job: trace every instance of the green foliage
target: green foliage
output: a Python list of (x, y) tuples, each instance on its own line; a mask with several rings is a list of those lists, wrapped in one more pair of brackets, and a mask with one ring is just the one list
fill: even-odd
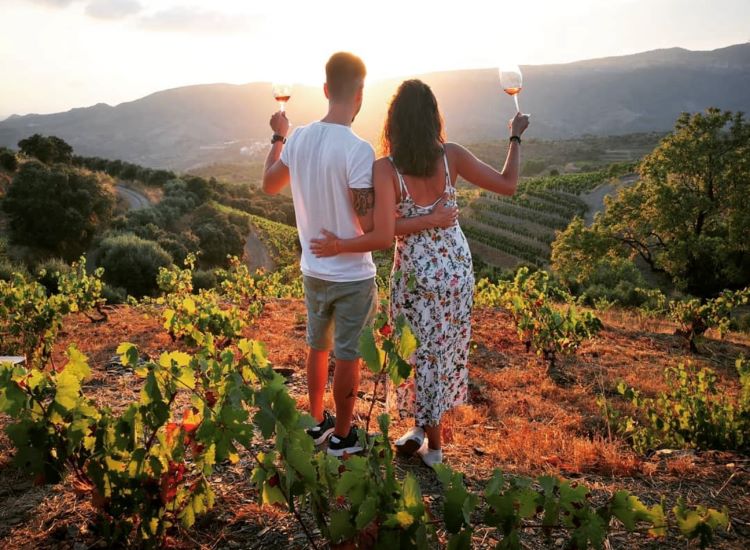
[[(594, 337), (602, 327), (601, 321), (590, 311), (580, 311), (569, 294), (561, 289), (549, 286), (549, 276), (546, 271), (529, 272), (528, 268), (520, 268), (512, 281), (500, 281), (496, 285), (484, 279), (477, 284), (475, 303), (479, 305), (498, 306), (506, 309), (514, 320), (519, 338), (526, 344), (527, 351), (533, 348), (537, 354), (542, 355), (554, 367), (557, 354), (573, 354), (584, 340)], [(564, 301), (564, 307), (558, 307), (553, 302), (553, 297)]]
[(496, 249), (500, 250), (527, 261), (536, 266), (541, 266), (545, 264), (544, 254), (540, 247), (522, 242), (517, 239), (491, 231), (486, 227), (474, 225), (471, 221), (466, 222), (462, 222), (462, 230), (469, 239), (482, 243)]
[(79, 311), (86, 312), (94, 308), (101, 312), (102, 270), (97, 270), (91, 275), (86, 274), (86, 260), (82, 257), (78, 263), (74, 263), (69, 272), (58, 275), (56, 292), (51, 293), (41, 284), (33, 280), (27, 280), (22, 273), (15, 273), (10, 281), (0, 281), (0, 355), (23, 355), (30, 365), (41, 368), (49, 360), (55, 339), (67, 314)]
[(17, 169), (18, 165), (18, 161), (15, 153), (11, 150), (4, 147), (0, 147), (0, 167), (9, 172), (13, 172)]
[[(479, 527), (493, 527), (496, 531), (495, 535), (500, 541), (496, 548), (518, 550), (524, 547), (521, 539), (531, 526), (540, 528), (547, 538), (547, 544), (553, 545), (552, 530), (567, 532), (567, 548), (604, 548), (604, 542), (610, 529), (623, 529), (627, 531), (644, 530), (650, 537), (663, 539), (667, 535), (669, 522), (662, 504), (647, 505), (625, 490), (618, 491), (603, 503), (597, 505), (592, 502), (592, 494), (586, 486), (550, 476), (542, 476), (536, 479), (504, 476), (501, 471), (495, 470), (480, 496), (467, 489), (460, 474), (443, 465), (439, 465), (436, 470), (444, 491), (443, 517), (449, 537), (448, 548), (471, 549), (471, 535)], [(709, 545), (715, 529), (728, 527), (728, 511), (708, 510), (700, 506), (688, 511), (682, 499), (673, 510), (679, 532), (688, 539), (699, 538), (701, 547)], [(486, 510), (481, 521), (473, 521), (478, 509)]]
[(205, 290), (209, 290), (215, 288), (217, 284), (217, 279), (215, 271), (211, 270), (197, 270), (193, 272), (192, 278), (193, 287), (196, 291)]
[(238, 336), (252, 315), (256, 315), (262, 311), (262, 302), (256, 300), (245, 309), (237, 302), (222, 303), (219, 294), (214, 290), (200, 290), (197, 294), (193, 294), (194, 257), (189, 256), (186, 262), (186, 269), (181, 270), (175, 267), (159, 269), (158, 284), (164, 296), (158, 299), (156, 303), (163, 303), (167, 306), (164, 312), (164, 327), (174, 339), (182, 338), (190, 345), (203, 347), (213, 353), (217, 349), (223, 349), (230, 341)]
[(401, 384), (413, 372), (409, 362), (419, 345), (417, 338), (403, 316), (399, 316), (392, 325), (388, 322), (387, 309), (387, 303), (385, 303), (376, 317), (373, 327), (368, 327), (364, 329), (360, 337), (359, 347), (362, 359), (369, 370), (377, 376), (366, 421), (365, 432), (369, 429), (369, 425), (377, 396), (378, 386), (387, 384), (389, 380), (395, 387)]
[(598, 263), (616, 258), (609, 253), (613, 241), (605, 234), (596, 230), (596, 224), (591, 228), (586, 227), (581, 217), (575, 217), (563, 231), (557, 233), (555, 241), (552, 245), (551, 260), (551, 267), (555, 274), (569, 286), (583, 287), (592, 275)]
[(703, 298), (714, 296), (723, 289), (745, 287), (750, 280), (750, 242), (747, 238), (750, 222), (746, 201), (750, 180), (750, 124), (745, 121), (742, 113), (721, 112), (717, 109), (708, 109), (704, 114), (682, 115), (678, 120), (674, 130), (640, 165), (641, 180), (634, 185), (605, 200), (606, 211), (597, 217), (592, 227), (576, 230), (576, 235), (561, 234), (567, 240), (560, 264), (572, 265), (572, 254), (567, 247), (577, 248), (580, 258), (598, 258), (604, 250), (608, 255), (625, 257), (637, 254), (654, 271), (666, 274), (678, 288)]
[(70, 268), (69, 264), (60, 258), (50, 258), (38, 265), (36, 271), (36, 278), (47, 290), (51, 294), (57, 292), (58, 288), (58, 280), (61, 274), (70, 272)]
[(227, 214), (210, 205), (203, 205), (193, 213), (192, 231), (199, 239), (202, 253), (200, 258), (210, 265), (224, 265), (228, 256), (241, 256), (243, 252), (246, 234), (248, 230), (246, 222), (239, 221), (239, 223), (231, 221)]
[(172, 258), (155, 242), (143, 239), (132, 234), (109, 236), (101, 241), (97, 252), (98, 264), (105, 269), (105, 280), (111, 285), (123, 288), (130, 294), (137, 297), (154, 294), (157, 288), (157, 282), (156, 278), (160, 268), (166, 267), (172, 264)]
[(68, 163), (72, 160), (73, 148), (63, 140), (55, 136), (46, 137), (39, 134), (35, 134), (22, 140), (18, 144), (21, 153), (33, 157), (46, 164), (53, 163)]
[(615, 304), (625, 307), (638, 307), (645, 303), (650, 294), (643, 276), (632, 260), (624, 258), (614, 258), (605, 256), (580, 264), (568, 263), (568, 269), (563, 270), (564, 274), (570, 277), (571, 271), (575, 271), (577, 276), (573, 278), (564, 279), (574, 294), (581, 296), (583, 303), (591, 306), (604, 302)]
[[(317, 546), (300, 511), (307, 510), (326, 541), (367, 547), (428, 549), (440, 544), (436, 524), (444, 525), (450, 548), (470, 548), (472, 532), (490, 527), (501, 548), (519, 549), (528, 527), (566, 533), (569, 547), (601, 547), (610, 529), (647, 530), (652, 537), (665, 537), (669, 531), (669, 519), (660, 504), (649, 506), (623, 490), (595, 505), (587, 487), (548, 476), (537, 479), (506, 477), (497, 470), (479, 495), (465, 486), (462, 474), (441, 466), (436, 470), (443, 485), (442, 511), (432, 510), (423, 497), (417, 479), (409, 474), (399, 480), (390, 443), (388, 415), (378, 417), (379, 434), (359, 434), (365, 452), (342, 461), (316, 450), (305, 430), (315, 421), (298, 411), (281, 375), (272, 370), (261, 342), (240, 339), (237, 331), (227, 332), (224, 327), (205, 323), (207, 310), (201, 306), (192, 291), (192, 261), (185, 270), (162, 270), (159, 283), (167, 293), (161, 300), (180, 309), (179, 316), (195, 329), (183, 334), (198, 343), (193, 353), (166, 351), (156, 360), (143, 360), (134, 345), (125, 342), (116, 349), (124, 366), (141, 380), (139, 399), (118, 413), (97, 405), (83, 393), (90, 371), (86, 358), (72, 346), (68, 351), (68, 363), (60, 370), (0, 364), (0, 411), (13, 419), (6, 432), (17, 449), (13, 461), (42, 482), (56, 482), (68, 474), (76, 478), (80, 487), (89, 487), (93, 507), (97, 510), (96, 529), (110, 545), (135, 543), (160, 548), (169, 529), (179, 524), (188, 529), (215, 502), (210, 480), (217, 463), (238, 460), (241, 449), (250, 454), (256, 465), (251, 475), (261, 503), (288, 508), (308, 534), (310, 546)], [(408, 374), (408, 360), (418, 343), (403, 320), (390, 327), (381, 315), (376, 324), (379, 336), (367, 332), (362, 341), (362, 355), (369, 368), (399, 381)], [(728, 525), (727, 512), (678, 503), (673, 512), (679, 532), (687, 538), (698, 538), (702, 547), (710, 542), (713, 532)], [(253, 297), (264, 284), (261, 278), (247, 291), (250, 276), (236, 258), (224, 279), (226, 295)], [(256, 437), (272, 447), (263, 453), (250, 445)], [(233, 326), (241, 322), (235, 309), (225, 309)], [(216, 338), (226, 339), (223, 346), (215, 345)]]
[(253, 215), (251, 219), (252, 226), (256, 229), (258, 237), (268, 248), (277, 266), (281, 268), (297, 264), (299, 260), (301, 249), (299, 242), (298, 234), (295, 228)]
[(589, 187), (607, 180), (609, 176), (602, 172), (538, 178), (526, 180), (519, 184), (518, 190), (511, 198), (483, 191), (470, 204), (471, 213), (461, 219), (462, 228), (469, 238), (540, 267), (548, 263), (550, 255), (549, 246), (555, 239), (556, 231), (564, 230), (572, 220), (585, 214), (588, 209), (586, 203), (576, 195)]
[(737, 307), (748, 304), (750, 300), (750, 286), (740, 291), (725, 290), (715, 298), (708, 300), (701, 300), (693, 298), (672, 301), (669, 305), (669, 317), (678, 324), (677, 333), (685, 338), (692, 352), (698, 352), (696, 341), (710, 328), (717, 328), (722, 339), (729, 329), (731, 321), (731, 314)]
[(17, 172), (2, 203), (3, 210), (8, 214), (11, 236), (14, 243), (43, 248), (59, 255), (66, 260), (74, 259), (87, 250), (95, 234), (109, 223), (114, 205), (114, 198), (108, 188), (108, 183), (98, 176), (66, 167), (48, 167), (37, 162), (27, 162)]
[(639, 391), (622, 383), (618, 384), (618, 392), (636, 409), (636, 416), (629, 416), (607, 407), (605, 412), (621, 434), (630, 440), (637, 451), (642, 452), (663, 446), (672, 448), (725, 449), (745, 451), (750, 450), (750, 364), (742, 357), (735, 362), (741, 388), (737, 396), (718, 391), (716, 374), (710, 369), (704, 368), (697, 372), (682, 365), (665, 370), (665, 378), (670, 390), (661, 393), (655, 398), (644, 398)]
[(105, 284), (102, 290), (102, 298), (109, 304), (113, 305), (126, 303), (128, 296), (127, 291), (121, 287), (117, 287)]

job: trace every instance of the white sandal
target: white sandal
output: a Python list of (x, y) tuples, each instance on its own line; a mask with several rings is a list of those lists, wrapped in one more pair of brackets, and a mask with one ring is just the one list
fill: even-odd
[(436, 464), (441, 464), (443, 456), (442, 453), (442, 449), (435, 450), (430, 448), (426, 441), (425, 443), (418, 451), (418, 453), (422, 459), (423, 463), (429, 467), (433, 469)]
[(424, 429), (420, 427), (413, 427), (394, 443), (398, 454), (407, 456), (411, 456), (421, 448), (426, 440)]

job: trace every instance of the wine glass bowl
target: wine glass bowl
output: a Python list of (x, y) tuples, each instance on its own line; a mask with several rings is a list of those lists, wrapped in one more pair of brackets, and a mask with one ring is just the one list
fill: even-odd
[(522, 75), (519, 65), (508, 64), (506, 65), (502, 65), (498, 68), (501, 86), (505, 92), (513, 97), (516, 105), (517, 112), (521, 112), (518, 103), (518, 95), (522, 89), (523, 83)]
[(274, 82), (272, 85), (272, 92), (274, 99), (278, 102), (280, 111), (284, 112), (286, 102), (290, 99), (292, 91), (292, 85), (287, 83), (279, 82)]

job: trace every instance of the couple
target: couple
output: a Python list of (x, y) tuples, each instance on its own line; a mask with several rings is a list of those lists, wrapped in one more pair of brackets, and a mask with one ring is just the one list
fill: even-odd
[[(324, 119), (297, 129), (287, 138), (290, 124), (283, 112), (273, 114), (270, 124), (274, 133), (263, 176), (263, 191), (276, 195), (290, 182), (302, 251), (301, 265), (307, 311), (307, 376), (310, 413), (319, 424), (307, 431), (318, 445), (330, 437), (327, 453), (337, 456), (362, 451), (352, 420), (360, 378), (358, 342), (361, 332), (375, 317), (378, 300), (372, 251), (389, 248), (397, 236), (391, 288), (391, 318), (403, 314), (421, 343), (412, 360), (416, 376), (397, 389), (399, 412), (413, 416), (416, 424), (395, 443), (401, 454), (418, 453), (428, 467), (442, 461), (441, 420), (444, 413), (467, 400), (468, 363), (474, 283), (472, 260), (468, 244), (457, 222), (455, 181), (459, 176), (484, 189), (511, 196), (515, 191), (519, 175), (521, 135), (528, 125), (528, 116), (518, 114), (510, 123), (510, 146), (502, 173), (479, 160), (461, 145), (445, 142), (441, 115), (431, 89), (418, 79), (403, 82), (390, 103), (383, 133), (384, 156), (376, 160), (372, 146), (352, 132), (351, 124), (361, 109), (366, 68), (361, 59), (349, 53), (336, 53), (327, 61), (324, 91), (330, 106)], [(333, 388), (336, 418), (323, 408), (323, 401), (328, 379), (329, 350), (333, 349), (335, 357)]]

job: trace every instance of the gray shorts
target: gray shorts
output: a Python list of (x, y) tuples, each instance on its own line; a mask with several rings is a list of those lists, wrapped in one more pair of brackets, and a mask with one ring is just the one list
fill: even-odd
[(303, 279), (307, 317), (307, 343), (313, 349), (327, 351), (333, 347), (335, 358), (342, 360), (351, 360), (359, 358), (359, 341), (362, 330), (372, 323), (377, 310), (378, 300), (377, 287), (374, 278), (356, 282), (332, 282), (311, 277), (305, 275)]

